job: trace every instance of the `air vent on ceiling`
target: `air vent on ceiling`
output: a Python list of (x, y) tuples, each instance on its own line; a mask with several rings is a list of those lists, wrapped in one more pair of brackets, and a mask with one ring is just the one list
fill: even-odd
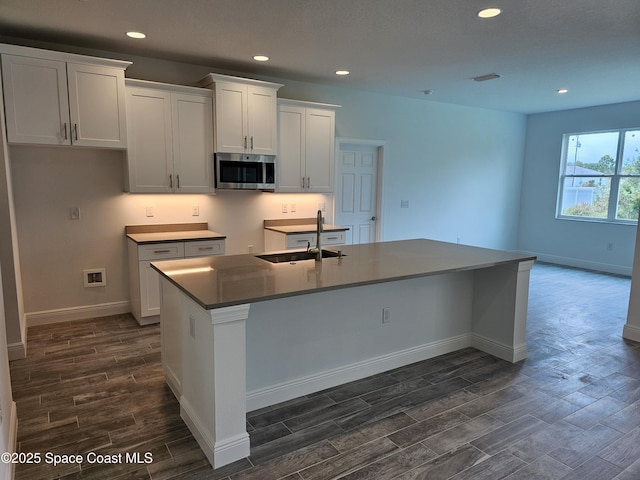
[(473, 77), (473, 80), (477, 82), (482, 82), (499, 78), (502, 76), (500, 74), (492, 73), (490, 74), (489, 74)]

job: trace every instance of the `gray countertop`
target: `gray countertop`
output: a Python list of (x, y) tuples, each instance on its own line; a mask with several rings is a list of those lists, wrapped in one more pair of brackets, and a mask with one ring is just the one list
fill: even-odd
[(226, 239), (226, 236), (219, 233), (208, 230), (193, 230), (191, 231), (152, 232), (150, 233), (131, 233), (127, 234), (128, 238), (139, 244), (156, 243), (184, 241), (213, 240), (220, 239)]
[(535, 260), (534, 256), (422, 239), (340, 246), (343, 258), (326, 258), (317, 263), (313, 260), (274, 264), (248, 254), (153, 262), (152, 266), (205, 309), (211, 309), (336, 289), (489, 267), (504, 264)]

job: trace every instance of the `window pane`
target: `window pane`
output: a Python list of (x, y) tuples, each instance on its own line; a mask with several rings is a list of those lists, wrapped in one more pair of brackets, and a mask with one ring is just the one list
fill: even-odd
[(566, 155), (566, 167), (565, 174), (570, 175), (611, 174), (615, 173), (616, 156), (619, 132), (606, 132), (604, 133), (582, 134), (569, 136), (568, 141)]
[(610, 178), (606, 177), (565, 177), (563, 186), (561, 215), (596, 218), (607, 218), (610, 193)]
[(627, 220), (638, 220), (640, 201), (640, 178), (636, 177), (632, 177), (628, 178), (621, 178), (620, 183), (616, 215), (616, 219)]
[(622, 165), (622, 174), (640, 174), (640, 131), (636, 130), (634, 131), (629, 131), (625, 132)]

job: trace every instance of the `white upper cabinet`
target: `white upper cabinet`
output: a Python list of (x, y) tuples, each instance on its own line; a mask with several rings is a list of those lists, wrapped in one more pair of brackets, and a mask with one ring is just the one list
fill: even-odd
[(214, 193), (213, 153), (213, 112), (212, 95), (210, 90), (127, 79), (128, 148), (127, 152), (128, 172), (126, 187), (128, 191), (142, 193)]
[(124, 82), (124, 71), (130, 62), (102, 59), (9, 45), (0, 45), (8, 141), (14, 143), (56, 145), (71, 145), (89, 147), (126, 148), (126, 132)]
[(278, 138), (277, 127), (277, 90), (283, 85), (249, 79), (213, 74), (209, 74), (199, 82), (201, 86), (215, 90), (215, 152), (236, 153), (246, 153), (270, 155), (276, 155)]
[(335, 148), (335, 110), (339, 105), (320, 104), (314, 103), (280, 99), (278, 103), (279, 133), (279, 144), (277, 182), (276, 192), (305, 192), (328, 193), (333, 192), (333, 184)]

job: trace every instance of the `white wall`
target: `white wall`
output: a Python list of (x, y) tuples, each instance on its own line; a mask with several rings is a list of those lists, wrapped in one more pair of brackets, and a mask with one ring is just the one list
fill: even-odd
[[(11, 385), (5, 328), (5, 323), (4, 306), (2, 288), (3, 283), (1, 273), (0, 274), (0, 453), (7, 452), (14, 452), (16, 439), (17, 419), (15, 405), (12, 399)], [(0, 463), (0, 480), (9, 480), (12, 476), (12, 463)]]
[[(619, 104), (539, 114), (529, 116), (527, 123), (525, 157), (518, 238), (518, 249), (536, 254), (541, 260), (622, 274), (631, 275), (636, 232), (636, 226), (568, 220), (560, 220), (555, 218), (561, 156), (562, 136), (566, 133), (640, 127), (640, 101)], [(610, 242), (614, 245), (612, 251), (606, 248)]]
[[(312, 194), (263, 194), (251, 192), (220, 192), (215, 196), (147, 195), (123, 194), (124, 161), (122, 152), (86, 149), (50, 148), (13, 146), (11, 154), (26, 313), (31, 313), (128, 300), (124, 226), (131, 224), (207, 221), (210, 228), (227, 235), (227, 253), (246, 253), (250, 244), (256, 252), (262, 248), (262, 222), (264, 218), (313, 217), (319, 203), (327, 203), (327, 220), (332, 221), (332, 196)], [(385, 140), (383, 209), (384, 225), (383, 240), (425, 237), (502, 249), (516, 249), (516, 244), (525, 124), (525, 116), (383, 95), (337, 87), (269, 78), (285, 85), (278, 94), (286, 98), (342, 104), (336, 115), (336, 135), (341, 137)], [(128, 77), (193, 85), (214, 68), (133, 57), (134, 64), (126, 71)], [(108, 285), (104, 288), (83, 289), (81, 270), (106, 266)], [(281, 214), (281, 203), (297, 203), (297, 213)], [(81, 221), (69, 221), (69, 207), (81, 207)], [(191, 218), (191, 207), (200, 204), (201, 216)], [(145, 217), (145, 206), (155, 206), (155, 217)], [(400, 209), (400, 200), (409, 200), (410, 209)], [(93, 54), (120, 58), (124, 56), (96, 52)]]

